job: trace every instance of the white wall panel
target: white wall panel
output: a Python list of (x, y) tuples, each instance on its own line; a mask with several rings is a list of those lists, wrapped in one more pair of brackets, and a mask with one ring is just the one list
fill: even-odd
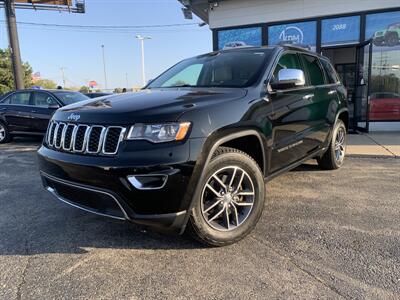
[(209, 23), (211, 28), (227, 27), (232, 26), (239, 26), (244, 24), (265, 23), (286, 20), (298, 19), (354, 12), (381, 9), (387, 8), (400, 7), (400, 0), (250, 0), (246, 1), (238, 0), (228, 0), (219, 2), (219, 6), (209, 12)]

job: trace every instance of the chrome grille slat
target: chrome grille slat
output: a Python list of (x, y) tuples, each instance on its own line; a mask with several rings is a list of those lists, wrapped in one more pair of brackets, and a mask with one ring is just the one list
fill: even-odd
[(47, 141), (48, 145), (53, 146), (53, 136), (55, 128), (57, 124), (53, 122), (51, 122), (51, 123), (48, 130), (47, 135)]
[[(77, 126), (78, 128), (75, 137), (75, 139), (73, 147), (73, 152), (84, 152), (87, 138), (87, 133), (90, 127), (87, 125), (79, 125)], [(83, 137), (77, 136), (81, 133), (80, 130), (81, 128), (84, 128)], [(80, 139), (84, 139), (82, 140), (82, 144), (78, 149), (77, 146), (78, 141), (80, 145), (81, 142)]]
[(45, 141), (47, 142), (47, 146), (55, 150), (73, 153), (96, 155), (115, 155), (118, 151), (120, 144), (124, 137), (126, 130), (126, 128), (118, 126), (106, 126), (96, 125), (76, 124), (52, 121), (49, 125)]
[[(109, 126), (106, 131), (105, 134), (105, 141), (104, 141), (102, 149), (102, 153), (109, 155), (115, 155), (118, 151), (120, 143), (122, 140), (124, 136), (126, 129), (126, 128), (118, 126)], [(118, 139), (117, 144), (114, 151), (107, 151), (107, 143), (109, 136), (109, 131), (113, 129), (119, 129), (120, 131)]]

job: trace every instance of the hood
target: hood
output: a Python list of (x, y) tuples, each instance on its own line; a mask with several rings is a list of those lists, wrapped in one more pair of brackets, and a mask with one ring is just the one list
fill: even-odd
[(176, 121), (180, 115), (190, 110), (218, 103), (222, 101), (230, 101), (244, 97), (247, 90), (238, 88), (186, 88), (172, 89), (159, 89), (145, 90), (135, 93), (128, 93), (106, 96), (99, 98), (87, 100), (63, 107), (56, 112), (53, 119), (60, 121), (69, 122), (100, 124), (107, 124), (111, 125), (118, 124), (146, 123), (155, 122), (167, 122)]
[(386, 28), (385, 30), (381, 30), (374, 33), (376, 34), (373, 35), (377, 36), (381, 36), (385, 35), (386, 31), (387, 32)]

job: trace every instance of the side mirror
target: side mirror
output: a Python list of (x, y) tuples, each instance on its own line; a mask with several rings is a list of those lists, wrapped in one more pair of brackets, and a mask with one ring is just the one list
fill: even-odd
[(60, 108), (60, 105), (58, 104), (49, 104), (48, 107), (48, 109), (56, 110)]
[(305, 76), (303, 71), (299, 69), (281, 69), (278, 74), (278, 78), (275, 82), (271, 82), (271, 87), (275, 90), (281, 90), (294, 88), (301, 87), (305, 86)]

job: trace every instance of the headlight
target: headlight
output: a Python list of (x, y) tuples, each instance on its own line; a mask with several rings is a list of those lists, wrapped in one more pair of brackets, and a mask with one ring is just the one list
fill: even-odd
[(154, 143), (157, 143), (173, 141), (179, 141), (183, 140), (186, 136), (189, 130), (190, 126), (190, 122), (183, 122), (181, 123), (176, 123), (154, 124), (136, 124), (131, 127), (127, 136), (127, 140), (147, 140)]

